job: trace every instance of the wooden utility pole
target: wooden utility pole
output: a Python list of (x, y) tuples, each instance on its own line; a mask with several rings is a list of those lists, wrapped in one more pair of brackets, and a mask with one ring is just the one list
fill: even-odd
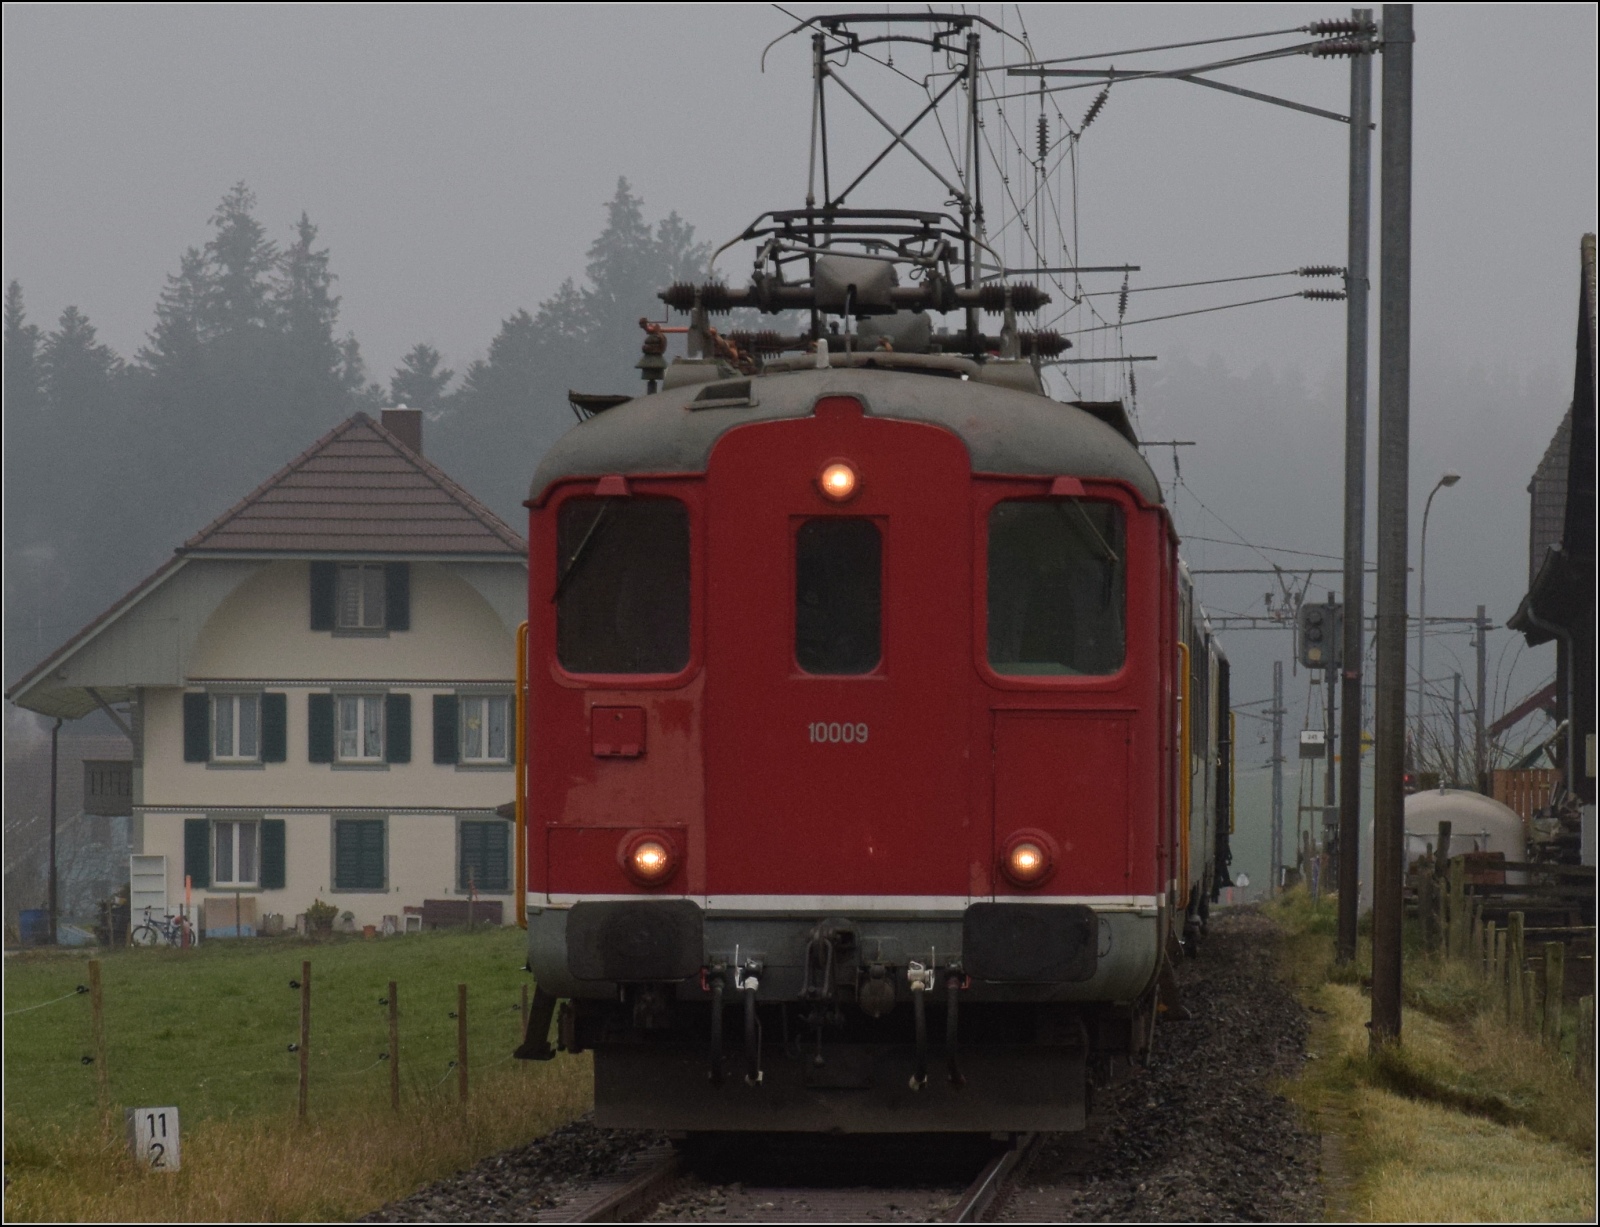
[(1413, 13), (1411, 4), (1386, 4), (1382, 10), (1382, 76), (1378, 494), (1376, 519), (1378, 531), (1374, 805), (1373, 976), (1370, 1036), (1373, 1048), (1401, 1039), (1404, 800), (1409, 462), (1409, 428)]
[(1344, 570), (1342, 595), (1345, 617), (1339, 674), (1342, 680), (1343, 706), (1341, 736), (1345, 753), (1340, 763), (1339, 864), (1339, 908), (1336, 958), (1342, 963), (1354, 960), (1357, 946), (1359, 890), (1362, 703), (1366, 490), (1370, 215), (1371, 9), (1354, 9), (1351, 14), (1360, 27), (1363, 51), (1351, 57), (1348, 192), (1345, 480), (1344, 485)]

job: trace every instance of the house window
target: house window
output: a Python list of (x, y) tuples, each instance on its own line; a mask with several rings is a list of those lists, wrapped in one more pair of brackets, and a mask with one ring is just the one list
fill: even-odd
[(260, 696), (252, 694), (219, 694), (211, 696), (212, 716), (212, 760), (217, 761), (257, 761), (260, 757)]
[(381, 763), (385, 758), (384, 719), (384, 695), (340, 695), (336, 697), (337, 715), (337, 760), (343, 762)]
[(344, 891), (376, 891), (386, 889), (385, 821), (381, 819), (341, 819), (334, 822), (334, 858), (333, 889)]
[(489, 763), (502, 764), (510, 760), (510, 696), (461, 696), (460, 734), (461, 763)]
[(504, 893), (510, 890), (510, 826), (502, 819), (484, 821), (464, 820), (458, 824), (458, 890), (482, 893)]
[(338, 568), (337, 609), (337, 628), (343, 630), (380, 630), (385, 628), (385, 568), (383, 564), (340, 564)]
[(259, 823), (253, 821), (217, 821), (212, 824), (213, 842), (213, 884), (217, 886), (249, 887), (259, 883)]

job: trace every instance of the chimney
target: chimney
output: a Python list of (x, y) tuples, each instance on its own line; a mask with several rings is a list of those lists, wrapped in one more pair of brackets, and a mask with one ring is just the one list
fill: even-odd
[(413, 451), (422, 454), (422, 411), (401, 405), (393, 408), (386, 408), (381, 411), (381, 425)]

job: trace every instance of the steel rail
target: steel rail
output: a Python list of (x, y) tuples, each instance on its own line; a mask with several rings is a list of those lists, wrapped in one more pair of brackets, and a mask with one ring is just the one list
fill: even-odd
[(959, 1223), (982, 1222), (985, 1216), (1009, 1190), (1008, 1186), (1018, 1173), (1024, 1161), (1031, 1158), (1041, 1139), (1041, 1134), (1032, 1133), (1021, 1136), (1012, 1147), (998, 1156), (987, 1165), (960, 1200), (945, 1221)]
[(664, 1191), (681, 1175), (680, 1155), (674, 1151), (656, 1164), (584, 1209), (568, 1221), (584, 1223), (639, 1221), (661, 1200)]

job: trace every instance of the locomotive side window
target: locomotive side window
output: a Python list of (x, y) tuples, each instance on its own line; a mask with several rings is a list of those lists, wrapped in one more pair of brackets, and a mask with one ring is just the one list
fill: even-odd
[(988, 570), (988, 662), (997, 673), (1008, 675), (1108, 675), (1120, 669), (1125, 655), (1124, 595), (1125, 581), (1122, 517), (1112, 504), (1073, 499), (1002, 501), (989, 515)]
[(857, 675), (872, 672), (881, 658), (882, 537), (878, 525), (867, 519), (830, 517), (810, 520), (801, 525), (796, 540), (796, 590), (795, 657), (801, 669), (810, 674)]
[(573, 498), (563, 504), (558, 515), (556, 563), (557, 653), (561, 665), (571, 672), (605, 674), (675, 674), (688, 664), (690, 653), (690, 551), (687, 507), (677, 500), (661, 498), (586, 498)]

